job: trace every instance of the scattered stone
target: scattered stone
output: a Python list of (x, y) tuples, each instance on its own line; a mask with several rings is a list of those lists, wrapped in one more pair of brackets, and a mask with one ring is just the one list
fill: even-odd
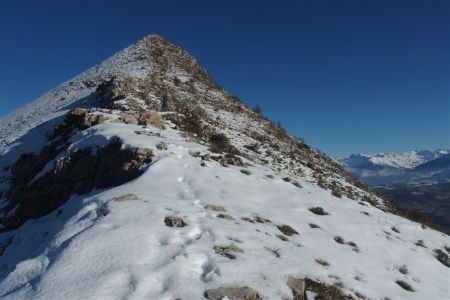
[(113, 201), (120, 202), (136, 200), (138, 199), (138, 196), (135, 194), (128, 194), (124, 195), (112, 198), (111, 200)]
[(450, 268), (450, 259), (449, 255), (440, 249), (435, 249), (434, 251), (436, 259), (440, 262), (445, 266)]
[(207, 299), (214, 300), (221, 300), (226, 297), (230, 300), (256, 300), (263, 299), (259, 295), (257, 291), (249, 287), (246, 286), (242, 287), (222, 287), (215, 289), (210, 289), (205, 291), (204, 295)]
[(202, 167), (206, 167), (206, 163), (205, 162), (201, 162), (200, 164)]
[(187, 226), (187, 223), (181, 218), (173, 216), (166, 216), (164, 220), (165, 224), (170, 227), (183, 227)]
[(217, 217), (220, 218), (230, 220), (234, 220), (234, 219), (231, 215), (227, 214), (218, 214)]
[(254, 214), (253, 217), (254, 221), (256, 221), (258, 223), (270, 223), (272, 222), (268, 219), (262, 217), (257, 214)]
[(276, 234), (276, 238), (277, 236), (280, 240), (285, 241), (289, 241), (289, 239), (285, 236), (280, 234)]
[(250, 175), (252, 173), (250, 171), (243, 169), (241, 169), (240, 172), (246, 175)]
[(345, 240), (340, 236), (336, 236), (335, 238), (334, 236), (334, 240), (338, 243), (341, 244), (345, 244)]
[(325, 260), (320, 258), (318, 258), (314, 260), (319, 264), (323, 266), (327, 266), (331, 265)]
[(123, 123), (128, 124), (138, 125), (138, 120), (133, 114), (129, 113), (121, 113), (119, 118), (118, 120)]
[(241, 219), (248, 222), (253, 223), (254, 223), (256, 222), (248, 217), (242, 217)]
[(214, 245), (213, 248), (216, 253), (222, 256), (226, 257), (230, 259), (234, 259), (237, 257), (231, 252), (237, 253), (241, 253), (244, 251), (243, 250), (236, 246), (232, 244), (231, 244), (227, 246), (225, 245)]
[(158, 137), (162, 137), (160, 133), (156, 133), (144, 130), (140, 131), (134, 131), (134, 133), (140, 135), (153, 136)]
[(210, 204), (208, 204), (204, 206), (204, 208), (209, 210), (216, 211), (226, 212), (226, 210), (223, 206)]
[(165, 123), (161, 116), (158, 114), (154, 112), (145, 112), (138, 115), (138, 125), (147, 126), (152, 126), (161, 129), (165, 129)]
[(415, 245), (420, 247), (427, 248), (425, 245), (423, 240), (417, 240), (415, 243)]
[(194, 157), (200, 157), (201, 156), (201, 152), (199, 151), (195, 151), (197, 152), (190, 152), (190, 155)]
[(330, 215), (327, 212), (326, 213), (322, 207), (311, 207), (313, 208), (309, 208), (308, 210), (317, 215)]
[(392, 228), (391, 226), (391, 230), (397, 233), (401, 233), (400, 232), (394, 225)]
[(162, 142), (156, 146), (157, 149), (162, 150), (167, 150), (168, 148), (167, 144), (163, 142)]
[(222, 164), (222, 166), (228, 167), (229, 165), (240, 166), (240, 167), (244, 166), (244, 164), (240, 158), (232, 154), (228, 153), (223, 156), (220, 155), (216, 156), (209, 156), (209, 158), (218, 162)]
[(309, 223), (309, 226), (314, 229), (319, 229), (322, 228), (318, 225), (313, 223)]
[(300, 279), (289, 276), (288, 279), (287, 283), (288, 287), (292, 290), (293, 296), (293, 300), (304, 300), (305, 298), (305, 293), (306, 283), (304, 279)]
[(277, 225), (277, 228), (284, 234), (288, 236), (297, 235), (298, 235), (298, 232), (290, 226), (288, 225), (286, 225), (282, 224), (284, 225)]
[(410, 284), (402, 280), (396, 280), (395, 282), (401, 287), (406, 290), (412, 292), (414, 292), (414, 290)]

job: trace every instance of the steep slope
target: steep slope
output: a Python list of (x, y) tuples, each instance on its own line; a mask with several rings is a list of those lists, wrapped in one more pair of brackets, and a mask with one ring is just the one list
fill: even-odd
[[(225, 296), (231, 299), (276, 299), (319, 295), (334, 298), (404, 299), (445, 298), (448, 294), (449, 241), (448, 236), (390, 213), (390, 207), (342, 169), (335, 161), (299, 141), (248, 108), (216, 84), (188, 53), (157, 36), (149, 36), (70, 82), (89, 82), (89, 87), (77, 84), (63, 104), (56, 104), (70, 84), (66, 83), (22, 110), (1, 120), (3, 148), (1, 159), (2, 232), (0, 236), (0, 296), (5, 299), (208, 299), (219, 299)], [(15, 117), (21, 114), (28, 118), (22, 122)]]

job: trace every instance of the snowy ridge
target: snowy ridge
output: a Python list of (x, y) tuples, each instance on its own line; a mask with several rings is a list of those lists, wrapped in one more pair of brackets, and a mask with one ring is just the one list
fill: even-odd
[(67, 81), (36, 99), (32, 102), (0, 118), (0, 154), (4, 153), (7, 145), (13, 142), (25, 134), (28, 130), (56, 117), (66, 114), (76, 101), (78, 106), (88, 103), (89, 95), (93, 93), (97, 87), (99, 82), (117, 76), (131, 76), (139, 78), (145, 77), (150, 70), (147, 61), (149, 58), (147, 51), (148, 44), (152, 35), (135, 43), (112, 56), (98, 65), (91, 68), (79, 75)]
[[(271, 122), (251, 110), (216, 84), (188, 53), (157, 36), (149, 36), (31, 104), (21, 112), (32, 116), (20, 127), (19, 111), (1, 120), (9, 128), (2, 131), (3, 150), (0, 154), (0, 190), (2, 231), (0, 235), (0, 299), (206, 299), (208, 291), (225, 287), (250, 287), (263, 299), (293, 299), (293, 288), (287, 283), (290, 278), (310, 280), (333, 288), (344, 299), (444, 299), (448, 297), (450, 240), (447, 235), (391, 213), (387, 204), (342, 169), (335, 161), (291, 136)], [(84, 167), (90, 172), (89, 163), (105, 147), (118, 139), (121, 149), (142, 149), (152, 154), (151, 161), (139, 166), (139, 173), (123, 184), (99, 188), (83, 189), (68, 179), (84, 179), (87, 173), (77, 172)], [(57, 195), (72, 192), (49, 213), (11, 223), (21, 217), (17, 212), (26, 207), (37, 210), (51, 200), (57, 201), (48, 190), (58, 184)], [(114, 179), (122, 169), (137, 162), (127, 160), (127, 165), (115, 165), (117, 150), (112, 155)], [(19, 162), (26, 162), (25, 167), (40, 165), (28, 179)], [(318, 291), (306, 285), (308, 300), (314, 299)], [(60, 98), (67, 91), (63, 104), (58, 104), (52, 94)], [(63, 178), (54, 177), (59, 171), (68, 176)], [(23, 187), (17, 178), (27, 178)], [(70, 169), (71, 159), (77, 163)]]

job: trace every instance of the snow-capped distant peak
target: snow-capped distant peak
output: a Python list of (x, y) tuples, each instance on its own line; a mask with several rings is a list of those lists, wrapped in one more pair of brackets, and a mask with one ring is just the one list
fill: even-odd
[(450, 150), (446, 149), (441, 149), (437, 150), (415, 150), (406, 152), (396, 153), (387, 153), (365, 154), (360, 154), (352, 155), (348, 157), (341, 158), (338, 160), (351, 167), (353, 166), (356, 160), (359, 162), (362, 160), (369, 162), (376, 166), (385, 166), (394, 168), (399, 169), (412, 169), (422, 164), (437, 158), (443, 155), (450, 153)]

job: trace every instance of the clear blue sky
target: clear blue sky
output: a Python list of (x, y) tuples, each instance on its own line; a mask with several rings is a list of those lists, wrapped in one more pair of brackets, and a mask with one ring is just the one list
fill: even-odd
[(280, 122), (290, 133), (303, 137), (307, 142), (331, 155), (343, 155), (357, 152), (404, 151), (413, 149), (450, 147), (450, 0), (327, 1), (235, 1), (231, 0), (203, 1), (122, 1), (104, 0), (90, 1), (0, 0), (0, 115), (4, 115), (71, 77), (94, 65), (147, 34), (154, 33), (162, 35), (192, 53), (218, 82), (249, 105), (259, 104), (267, 117)]

